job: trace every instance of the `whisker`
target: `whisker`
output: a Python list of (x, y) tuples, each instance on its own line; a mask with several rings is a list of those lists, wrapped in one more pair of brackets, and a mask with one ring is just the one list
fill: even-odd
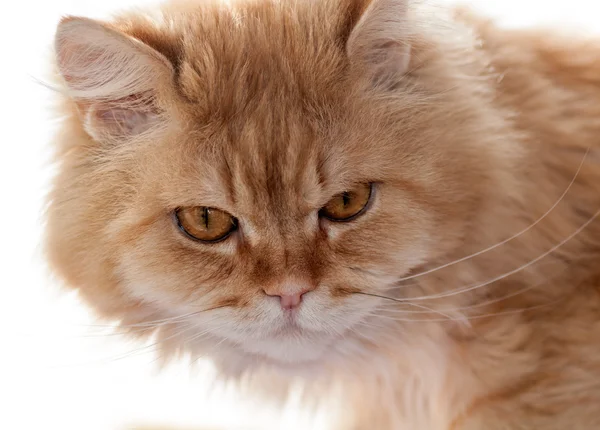
[(577, 235), (593, 222), (600, 214), (600, 210), (598, 210), (592, 217), (581, 226), (577, 230), (547, 251), (527, 263), (483, 283), (470, 286), (470, 287), (450, 291), (433, 295), (410, 298), (410, 300), (426, 300), (449, 297), (475, 290), (511, 276), (531, 266), (557, 250)]
[[(541, 281), (534, 284), (521, 289), (515, 292), (480, 303), (472, 305), (453, 308), (448, 308), (438, 310), (444, 312), (452, 312), (468, 310), (491, 305), (502, 301), (519, 295), (536, 288), (548, 281), (555, 278), (556, 276), (546, 277)], [(435, 310), (428, 308), (425, 309), (430, 309), (430, 311), (409, 311), (397, 309), (389, 310), (400, 313), (425, 314), (432, 312)], [(566, 271), (565, 268), (558, 273), (562, 273)], [(408, 302), (404, 304), (409, 304)]]
[[(193, 329), (198, 328), (195, 324), (187, 324), (185, 327), (168, 336), (164, 338), (160, 338), (155, 342), (151, 344), (140, 347), (130, 351), (124, 354), (111, 358), (103, 359), (106, 361), (117, 361), (137, 355), (141, 353), (150, 352), (152, 351), (147, 351), (166, 342), (167, 341), (185, 334)], [(198, 338), (206, 334), (211, 331), (210, 329), (202, 332), (198, 335), (194, 335), (193, 338)], [(221, 325), (225, 326), (226, 324)], [(222, 326), (216, 327), (218, 328)]]
[(146, 321), (138, 323), (122, 325), (117, 323), (112, 325), (110, 324), (86, 324), (80, 325), (84, 327), (107, 328), (129, 328), (142, 327), (142, 329), (159, 327), (167, 323), (173, 323), (190, 318), (201, 313), (226, 307), (230, 305), (220, 305), (184, 314), (171, 317), (153, 320)]
[(189, 343), (201, 338), (208, 334), (226, 326), (230, 324), (228, 323), (224, 323), (222, 324), (205, 330), (190, 337), (186, 337), (183, 341), (183, 343)]
[(180, 336), (186, 332), (191, 330), (196, 327), (190, 323), (186, 328), (177, 331), (171, 335), (165, 338), (161, 338), (152, 344), (143, 346), (130, 351), (126, 353), (109, 359), (111, 361), (117, 361), (137, 355), (146, 352), (151, 352), (147, 351), (169, 340)]
[(358, 327), (362, 327), (364, 325), (361, 321), (361, 323), (357, 323), (356, 326), (351, 326), (347, 329), (349, 330), (354, 334), (372, 343), (374, 342), (374, 341), (365, 335), (365, 334), (358, 330)]
[(590, 148), (588, 147), (582, 159), (576, 172), (568, 186), (554, 204), (539, 218), (532, 224), (506, 239), (491, 246), (461, 258), (425, 271), (421, 272), (401, 278), (396, 282), (401, 282), (417, 278), (443, 269), (468, 260), (493, 250), (511, 241), (528, 232), (542, 221), (557, 207), (567, 194), (575, 182), (589, 153)]
[[(339, 329), (334, 326), (334, 324), (329, 324), (327, 328), (336, 335), (343, 339), (344, 338), (346, 337)], [(338, 317), (336, 319), (335, 317), (330, 319), (333, 321), (330, 321), (334, 323), (339, 322), (344, 322), (344, 320)]]
[[(229, 323), (225, 323), (219, 325), (195, 334), (190, 337), (184, 338), (182, 344), (189, 344), (189, 343), (202, 338), (208, 335), (212, 334), (217, 330), (230, 324)], [(164, 362), (168, 359), (168, 355), (163, 354), (159, 354), (155, 359), (151, 361), (151, 363), (158, 362)], [(190, 364), (192, 365), (198, 361), (202, 357), (197, 357), (199, 358), (193, 360)], [(225, 339), (225, 338), (219, 342), (215, 347), (221, 344)], [(161, 353), (160, 349), (158, 352)]]
[[(357, 323), (356, 326), (358, 326), (367, 327), (367, 328), (380, 330), (381, 329), (385, 329), (385, 326), (377, 324), (376, 325), (373, 321), (366, 319)], [(376, 317), (379, 315), (376, 313), (379, 309), (375, 309), (374, 311), (367, 313), (366, 318), (372, 317)]]
[[(80, 363), (61, 366), (51, 366), (51, 368), (58, 367), (64, 367), (81, 366), (97, 364), (105, 364), (111, 362), (117, 361), (147, 352), (151, 349), (173, 338), (178, 337), (196, 327), (194, 324), (185, 324), (182, 328), (166, 338), (160, 338), (154, 343), (136, 348), (128, 352), (111, 357), (107, 357), (85, 363)], [(173, 318), (169, 318), (155, 321), (168, 321), (154, 326), (148, 326), (148, 328), (156, 329), (166, 325), (175, 324), (182, 324), (187, 320), (182, 317), (189, 318), (200, 313), (222, 308), (230, 306), (228, 305), (220, 305), (187, 314)], [(128, 325), (132, 327), (138, 326), (138, 324)], [(110, 328), (114, 326), (106, 326)]]
[(34, 83), (43, 87), (53, 92), (61, 94), (66, 95), (66, 91), (62, 88), (58, 86), (55, 86), (49, 83), (44, 81), (41, 79), (30, 74), (27, 74), (28, 78), (34, 82)]
[(498, 312), (480, 315), (469, 316), (465, 316), (461, 318), (443, 319), (411, 319), (397, 318), (379, 314), (375, 314), (376, 317), (390, 319), (395, 321), (406, 322), (443, 322), (452, 321), (463, 322), (480, 319), (491, 317), (507, 315), (516, 314), (557, 304), (561, 300), (559, 299), (546, 303), (532, 306), (525, 308)]
[(421, 305), (413, 303), (408, 303), (409, 305), (423, 309), (425, 309), (424, 310), (420, 312), (431, 312), (436, 313), (447, 318), (451, 318), (450, 316), (439, 310), (435, 310), (426, 306)]
[[(229, 323), (225, 323), (223, 324), (218, 326), (204, 332), (203, 333), (200, 337), (196, 336), (192, 339), (196, 340), (199, 338), (207, 335), (208, 334), (212, 334), (211, 331), (214, 332), (214, 331), (226, 326), (230, 324)], [(220, 341), (210, 348), (214, 354), (224, 342), (228, 340), (225, 336)], [(200, 354), (190, 363), (190, 367), (191, 366), (195, 365), (198, 361), (206, 357), (208, 355), (206, 354)], [(193, 340), (189, 338), (188, 342), (192, 341)]]
[(410, 311), (398, 309), (397, 311), (400, 313), (413, 314), (436, 313), (448, 319), (453, 318), (446, 314), (441, 311), (435, 310), (423, 305), (412, 303), (406, 299), (402, 299), (390, 297), (373, 293), (358, 292), (353, 293), (363, 295), (380, 298), (392, 301), (406, 305), (413, 306), (422, 309), (426, 309), (421, 311)]
[[(378, 336), (382, 336), (380, 335), (383, 328), (385, 331), (385, 326), (377, 325), (370, 322), (362, 321), (348, 327), (349, 331), (363, 339), (372, 344), (376, 343), (376, 339), (370, 337), (365, 333), (358, 329), (377, 329)], [(375, 315), (369, 315), (372, 316), (377, 316)]]
[(190, 325), (183, 329), (178, 331), (174, 334), (166, 338), (148, 345), (141, 346), (125, 353), (110, 357), (106, 357), (96, 360), (94, 360), (82, 363), (68, 364), (62, 365), (50, 366), (50, 368), (60, 368), (67, 367), (97, 365), (106, 364), (117, 361), (137, 355), (143, 353), (159, 344), (164, 341), (175, 337), (180, 335), (186, 331), (194, 327)]

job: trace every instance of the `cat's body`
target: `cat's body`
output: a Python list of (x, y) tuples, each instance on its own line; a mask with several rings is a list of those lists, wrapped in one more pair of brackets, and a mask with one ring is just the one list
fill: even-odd
[[(400, 0), (285, 2), (258, 1), (227, 5), (189, 2), (165, 6), (162, 13), (120, 17), (110, 28), (85, 20), (64, 20), (57, 36), (58, 65), (72, 98), (64, 105), (71, 114), (58, 141), (61, 166), (49, 211), (49, 255), (58, 272), (106, 317), (122, 319), (124, 326), (154, 322), (167, 351), (183, 348), (213, 357), (225, 376), (276, 374), (285, 391), (286, 380), (303, 379), (312, 399), (327, 398), (332, 389), (342, 405), (337, 424), (340, 429), (465, 430), (600, 428), (600, 221), (594, 220), (600, 207), (600, 41), (575, 40), (542, 32), (506, 31), (461, 11), (440, 18), (438, 10)], [(219, 208), (235, 216), (240, 228), (220, 243), (195, 243), (173, 228), (173, 209), (195, 205)], [(331, 197), (364, 182), (377, 184), (365, 213), (345, 224), (318, 220), (318, 211)], [(300, 306), (281, 311), (271, 296), (292, 297), (302, 289)]]

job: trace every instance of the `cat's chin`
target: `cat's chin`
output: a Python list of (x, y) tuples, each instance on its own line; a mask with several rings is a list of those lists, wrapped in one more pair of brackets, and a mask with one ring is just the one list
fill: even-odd
[(303, 345), (295, 348), (288, 345), (278, 345), (273, 342), (255, 342), (251, 345), (233, 344), (226, 342), (221, 343), (219, 350), (212, 353), (213, 362), (217, 367), (221, 374), (236, 378), (249, 374), (261, 373), (265, 371), (282, 375), (295, 376), (309, 372), (311, 375), (317, 373), (324, 368), (324, 362), (329, 359), (330, 348), (326, 345)]
[[(265, 330), (264, 326), (256, 329), (252, 335), (235, 331), (228, 331), (223, 334), (226, 340), (219, 340), (217, 343), (230, 345), (235, 351), (232, 355), (244, 362), (250, 367), (259, 366), (293, 367), (298, 366), (305, 367), (314, 364), (321, 365), (338, 343), (345, 338), (341, 335), (334, 335), (325, 331), (302, 327), (295, 323), (277, 321), (273, 325)], [(339, 333), (345, 332), (341, 327)]]
[(270, 340), (255, 341), (248, 345), (242, 346), (246, 353), (255, 359), (261, 360), (266, 364), (282, 367), (308, 366), (320, 363), (326, 355), (331, 342), (321, 341), (304, 341), (296, 339), (292, 341), (288, 341), (280, 339), (268, 339)]

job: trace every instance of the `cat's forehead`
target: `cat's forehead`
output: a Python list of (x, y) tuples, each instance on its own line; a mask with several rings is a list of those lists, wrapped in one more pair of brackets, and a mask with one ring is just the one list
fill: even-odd
[(334, 14), (326, 16), (326, 8), (310, 1), (304, 7), (300, 2), (292, 5), (275, 2), (254, 3), (246, 2), (231, 7), (200, 8), (192, 15), (179, 15), (181, 32), (178, 36), (180, 47), (177, 82), (180, 93), (206, 114), (226, 116), (251, 111), (259, 104), (265, 102), (276, 104), (280, 109), (301, 104), (308, 110), (313, 109), (311, 105), (334, 104), (343, 94), (341, 81), (347, 66), (344, 44), (344, 23)]
[(179, 179), (194, 184), (195, 189), (210, 193), (204, 199), (215, 199), (214, 205), (233, 207), (238, 211), (278, 213), (279, 217), (305, 214), (320, 206), (331, 193), (344, 187), (344, 181), (353, 179), (344, 176), (340, 168), (349, 163), (341, 146), (327, 140), (328, 136), (298, 118), (275, 118), (265, 111), (241, 120), (235, 119), (209, 124), (197, 124), (198, 133), (192, 133), (187, 139), (187, 148), (192, 147), (193, 151), (184, 150), (182, 154), (189, 157), (186, 164), (188, 168), (179, 170)]

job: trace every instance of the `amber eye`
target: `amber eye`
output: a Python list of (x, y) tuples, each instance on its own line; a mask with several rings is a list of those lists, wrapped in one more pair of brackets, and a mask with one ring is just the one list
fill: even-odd
[(333, 221), (349, 221), (354, 219), (366, 210), (372, 194), (372, 184), (366, 183), (358, 186), (353, 190), (344, 192), (337, 195), (326, 204), (320, 211), (321, 216)]
[(227, 238), (231, 232), (235, 231), (237, 227), (237, 220), (231, 215), (226, 212), (215, 208), (200, 206), (188, 207), (180, 208), (175, 211), (175, 215), (177, 223), (180, 229), (189, 236), (194, 239), (206, 242), (216, 242)]

